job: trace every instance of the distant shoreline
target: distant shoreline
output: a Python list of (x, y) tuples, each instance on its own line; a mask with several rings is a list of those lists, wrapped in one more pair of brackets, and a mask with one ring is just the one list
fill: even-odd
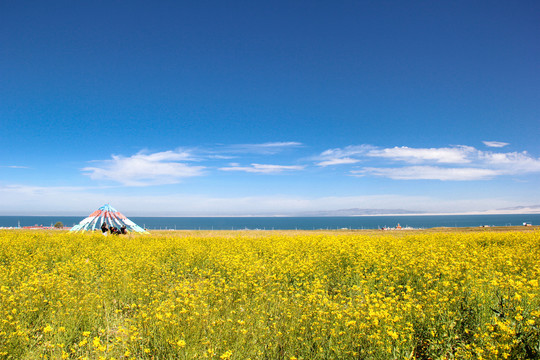
[[(534, 211), (518, 212), (491, 210), (489, 211), (461, 212), (441, 213), (431, 212), (421, 213), (392, 213), (370, 214), (356, 214), (342, 215), (338, 214), (332, 215), (316, 215), (294, 214), (269, 214), (237, 215), (134, 215), (132, 214), (127, 217), (142, 218), (320, 218), (343, 217), (387, 217), (410, 216), (459, 216), (494, 215), (540, 215), (540, 211)], [(46, 215), (40, 214), (36, 215), (32, 214), (30, 215), (26, 214), (6, 215), (0, 215), (0, 216), (5, 217), (79, 217), (84, 218), (88, 216), (88, 214), (82, 215), (68, 215), (50, 214)]]

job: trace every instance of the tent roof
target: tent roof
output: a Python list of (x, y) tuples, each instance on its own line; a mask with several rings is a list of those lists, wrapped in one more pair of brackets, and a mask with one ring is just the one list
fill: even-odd
[(130, 231), (145, 233), (146, 231), (130, 220), (124, 215), (108, 204), (105, 204), (84, 219), (77, 225), (76, 225), (70, 230), (71, 232), (93, 230), (100, 229), (103, 223), (106, 223), (108, 227), (114, 226), (118, 228), (125, 226)]

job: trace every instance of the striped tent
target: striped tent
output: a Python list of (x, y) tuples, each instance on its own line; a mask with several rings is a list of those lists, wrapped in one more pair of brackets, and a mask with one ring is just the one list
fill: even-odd
[(100, 229), (103, 223), (106, 223), (108, 227), (113, 226), (119, 228), (125, 225), (127, 230), (142, 233), (146, 233), (146, 231), (127, 218), (127, 217), (108, 204), (105, 204), (86, 218), (82, 220), (79, 224), (72, 227), (71, 232), (84, 231)]

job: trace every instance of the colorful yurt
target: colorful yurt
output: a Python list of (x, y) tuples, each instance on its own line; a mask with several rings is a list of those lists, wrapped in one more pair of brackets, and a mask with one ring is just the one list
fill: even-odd
[(130, 220), (124, 215), (108, 204), (105, 204), (86, 218), (82, 220), (79, 224), (72, 227), (71, 232), (83, 231), (101, 229), (102, 224), (106, 223), (109, 228), (113, 226), (120, 229), (124, 225), (128, 231), (143, 233), (147, 232), (142, 228)]

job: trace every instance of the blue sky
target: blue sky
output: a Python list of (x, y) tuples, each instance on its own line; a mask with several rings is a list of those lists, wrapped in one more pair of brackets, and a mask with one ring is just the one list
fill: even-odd
[(145, 2), (1, 1), (0, 10), (0, 215), (46, 214), (85, 215), (107, 202), (128, 215), (264, 215), (353, 208), (403, 209), (432, 212), (468, 212), (540, 204), (540, 20), (540, 4), (535, 1), (413, 1), (291, 1), (257, 2), (251, 1)]

